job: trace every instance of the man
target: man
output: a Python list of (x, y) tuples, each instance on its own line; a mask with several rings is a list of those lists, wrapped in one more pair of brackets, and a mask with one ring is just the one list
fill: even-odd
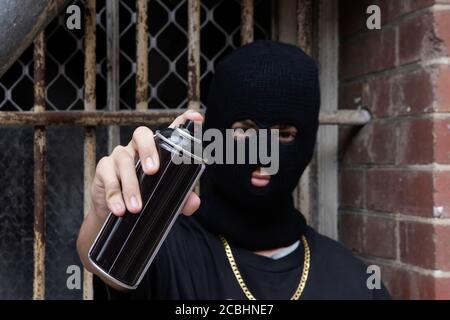
[[(110, 298), (167, 299), (381, 299), (390, 297), (384, 287), (372, 290), (368, 288), (366, 266), (340, 244), (319, 234), (307, 225), (303, 216), (293, 205), (292, 192), (312, 157), (317, 133), (320, 98), (317, 68), (313, 60), (297, 47), (270, 41), (258, 41), (236, 50), (217, 66), (210, 90), (205, 118), (205, 129), (214, 128), (223, 132), (227, 129), (244, 129), (244, 134), (236, 134), (234, 139), (246, 139), (245, 129), (279, 129), (279, 172), (270, 176), (265, 173), (263, 166), (247, 164), (210, 165), (204, 173), (201, 203), (196, 194), (191, 194), (183, 210), (184, 215), (190, 215), (199, 208), (193, 217), (180, 216), (168, 236), (138, 289), (126, 292), (105, 280)], [(158, 159), (151, 131), (142, 126), (136, 130), (130, 143), (125, 147), (117, 147), (112, 154), (99, 162), (93, 184), (91, 209), (80, 231), (78, 242), (79, 254), (87, 269), (95, 272), (87, 260), (87, 253), (109, 210), (120, 216), (127, 210), (137, 214), (142, 206), (134, 166), (137, 156), (142, 160), (146, 174), (154, 174), (158, 169)], [(201, 115), (193, 112), (187, 112), (175, 120), (172, 127), (187, 120), (202, 121)]]

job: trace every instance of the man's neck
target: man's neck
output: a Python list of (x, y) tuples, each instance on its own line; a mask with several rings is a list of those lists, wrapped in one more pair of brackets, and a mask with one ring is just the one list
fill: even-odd
[(255, 254), (267, 257), (271, 257), (274, 254), (288, 247), (281, 247), (283, 248), (279, 248), (268, 250), (258, 251), (254, 251)]
[(299, 241), (297, 241), (292, 244), (288, 246), (274, 249), (257, 251), (254, 251), (255, 254), (271, 258), (278, 259), (289, 254), (295, 250), (298, 246), (299, 245)]

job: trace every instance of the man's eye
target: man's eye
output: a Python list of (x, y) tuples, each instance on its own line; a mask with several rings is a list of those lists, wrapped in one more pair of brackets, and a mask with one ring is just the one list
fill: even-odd
[(279, 138), (281, 142), (290, 142), (294, 140), (296, 136), (297, 135), (293, 132), (289, 131), (280, 131), (279, 134)]
[(254, 135), (255, 135), (255, 129), (251, 128), (235, 128), (234, 132), (233, 134), (235, 138), (243, 138), (248, 137)]

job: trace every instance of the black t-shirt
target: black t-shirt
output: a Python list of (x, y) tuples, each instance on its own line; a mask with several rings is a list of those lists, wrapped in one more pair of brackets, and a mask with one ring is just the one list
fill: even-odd
[[(140, 285), (135, 291), (119, 292), (107, 286), (108, 298), (113, 299), (247, 299), (238, 283), (227, 259), (223, 245), (219, 238), (206, 230), (193, 218), (180, 216), (170, 232)], [(311, 251), (311, 257), (309, 274), (301, 299), (390, 299), (389, 294), (383, 285), (380, 289), (367, 289), (367, 280), (370, 274), (366, 273), (366, 266), (349, 251), (337, 242), (319, 234), (309, 226), (305, 235)], [(286, 256), (276, 260), (256, 254), (250, 251), (231, 245), (238, 268), (249, 289), (257, 299), (289, 299), (298, 287), (303, 268), (304, 250), (302, 242), (297, 248)]]

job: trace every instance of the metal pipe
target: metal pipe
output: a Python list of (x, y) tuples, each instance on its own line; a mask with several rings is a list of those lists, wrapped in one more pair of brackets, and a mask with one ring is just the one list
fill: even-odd
[(188, 0), (188, 109), (199, 110), (200, 108), (200, 0)]
[[(34, 240), (34, 264), (33, 287), (33, 300), (43, 300), (45, 297), (45, 203), (46, 181), (45, 169), (46, 147), (46, 132), (45, 127), (40, 126), (36, 126), (34, 130), (34, 224), (33, 228)], [(40, 33), (37, 37), (34, 43), (34, 111), (29, 113), (37, 114), (44, 112), (45, 108), (45, 38), (44, 33)]]
[(254, 38), (254, 0), (242, 0), (241, 3), (241, 45), (244, 45), (253, 42)]
[[(45, 126), (59, 126), (64, 125), (87, 126), (103, 126), (107, 125), (130, 126), (144, 125), (155, 126), (167, 124), (173, 121), (175, 117), (183, 113), (184, 110), (172, 109), (174, 110), (154, 110), (145, 112), (133, 111), (119, 111), (115, 112), (95, 111), (48, 111), (37, 113), (27, 111), (23, 112), (10, 112), (8, 111), (0, 112), (0, 125), (22, 125)], [(321, 112), (319, 116), (319, 121), (321, 125), (364, 125), (370, 121), (371, 117), (368, 111), (364, 110), (337, 110), (339, 111), (329, 113), (325, 112)]]
[(346, 125), (361, 126), (366, 124), (370, 122), (371, 118), (371, 114), (366, 110), (363, 109), (359, 110), (340, 110), (332, 112), (321, 112), (319, 116), (319, 121), (320, 125)]
[(144, 111), (148, 109), (148, 23), (147, 11), (148, 7), (148, 0), (136, 0), (136, 10), (137, 14), (136, 31), (136, 96), (136, 110), (140, 111)]
[(0, 3), (0, 30), (3, 30), (0, 34), (0, 67), (0, 78), (31, 43), (38, 34), (45, 29), (48, 24), (71, 0), (2, 0)]
[[(96, 110), (96, 0), (86, 0), (85, 5), (85, 37), (84, 41), (85, 51), (84, 78), (85, 87), (84, 102), (84, 110), (92, 112)], [(85, 128), (84, 135), (84, 212), (84, 218), (88, 214), (90, 202), (89, 200), (91, 184), (95, 174), (96, 154), (96, 138), (95, 127), (90, 126)], [(92, 274), (84, 268), (83, 273), (83, 300), (93, 300), (93, 295)]]

